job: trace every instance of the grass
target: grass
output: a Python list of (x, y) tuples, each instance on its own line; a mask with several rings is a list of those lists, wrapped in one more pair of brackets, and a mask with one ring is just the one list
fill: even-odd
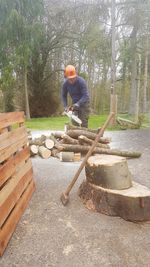
[[(26, 121), (26, 127), (33, 130), (64, 130), (64, 127), (65, 123), (69, 123), (69, 118), (62, 116), (58, 117), (57, 117), (39, 118), (31, 119)], [(105, 121), (107, 117), (107, 115), (101, 115), (103, 116), (97, 115), (92, 115), (94, 116), (90, 116), (89, 123), (89, 128), (91, 128), (95, 129), (101, 126)]]
[[(69, 118), (64, 116), (59, 116), (61, 117), (55, 117), (41, 118), (37, 118), (31, 119), (26, 121), (26, 127), (33, 130), (64, 130), (64, 125), (69, 122)], [(91, 115), (89, 119), (89, 128), (94, 129), (96, 129), (103, 125), (106, 120), (108, 115)], [(150, 117), (149, 115), (145, 115), (142, 124), (142, 128), (150, 128)], [(121, 115), (123, 114), (117, 116), (128, 119), (132, 120), (134, 119), (130, 116), (125, 114)], [(118, 126), (114, 126), (116, 127), (109, 127), (106, 129), (111, 130), (118, 130), (121, 128)]]

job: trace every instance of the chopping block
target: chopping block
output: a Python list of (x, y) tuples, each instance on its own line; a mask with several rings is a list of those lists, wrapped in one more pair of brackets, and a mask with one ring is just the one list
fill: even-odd
[(89, 157), (85, 167), (85, 171), (86, 177), (85, 181), (80, 185), (78, 193), (80, 198), (87, 208), (107, 215), (114, 216), (118, 216), (126, 220), (133, 221), (133, 222), (140, 221), (146, 221), (150, 220), (150, 189), (134, 181), (132, 175), (129, 170), (126, 158), (110, 155), (104, 155), (96, 155)]

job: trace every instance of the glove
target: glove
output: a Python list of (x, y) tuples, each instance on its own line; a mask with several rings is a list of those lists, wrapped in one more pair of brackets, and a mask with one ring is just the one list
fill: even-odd
[(74, 111), (78, 111), (79, 109), (79, 104), (75, 103), (72, 107), (73, 112)]

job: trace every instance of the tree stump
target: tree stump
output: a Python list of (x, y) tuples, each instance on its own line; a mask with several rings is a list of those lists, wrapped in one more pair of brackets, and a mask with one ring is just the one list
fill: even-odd
[(89, 158), (85, 167), (86, 176), (86, 180), (80, 185), (79, 190), (79, 196), (88, 209), (103, 213), (107, 215), (114, 216), (119, 216), (126, 220), (133, 221), (145, 221), (150, 220), (150, 189), (133, 181), (131, 183), (131, 176), (125, 159), (121, 157), (112, 156), (104, 155), (96, 155)]
[(114, 189), (124, 189), (128, 188), (132, 186), (131, 174), (128, 168), (127, 162), (126, 158), (120, 157), (121, 156), (103, 155), (104, 154), (100, 155), (91, 156), (88, 160), (86, 164), (85, 169), (87, 181), (93, 184), (98, 185), (105, 188)]
[(150, 221), (150, 189), (133, 181), (132, 182), (132, 187), (122, 190), (117, 190), (107, 189), (90, 183), (85, 180), (81, 185), (79, 189), (79, 196), (87, 208), (107, 215), (113, 216), (117, 216), (121, 217), (126, 220), (135, 222), (146, 221)]

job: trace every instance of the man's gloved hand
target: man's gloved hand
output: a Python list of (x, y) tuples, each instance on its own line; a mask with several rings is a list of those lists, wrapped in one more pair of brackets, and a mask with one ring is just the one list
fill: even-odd
[(72, 110), (74, 111), (78, 111), (79, 109), (79, 104), (75, 103), (74, 105), (73, 103)]
[(68, 113), (68, 107), (65, 107), (63, 112), (62, 113), (63, 117), (67, 111)]
[(68, 112), (68, 107), (65, 107), (64, 110), (64, 112)]

